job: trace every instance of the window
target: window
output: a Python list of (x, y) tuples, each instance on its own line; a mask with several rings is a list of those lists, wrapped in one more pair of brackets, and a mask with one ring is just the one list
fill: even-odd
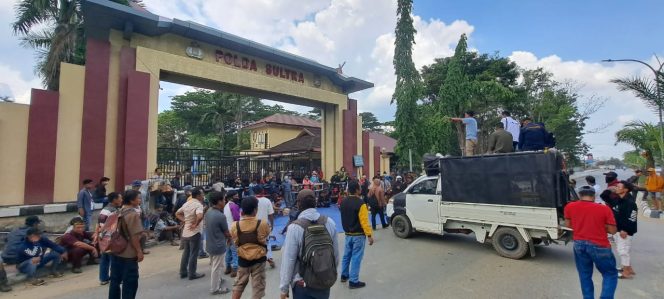
[(418, 183), (411, 188), (409, 193), (414, 194), (423, 194), (432, 195), (436, 194), (436, 191), (437, 179), (428, 179), (426, 180)]

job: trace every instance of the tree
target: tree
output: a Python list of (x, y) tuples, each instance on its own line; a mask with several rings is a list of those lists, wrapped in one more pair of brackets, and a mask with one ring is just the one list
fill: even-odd
[(182, 148), (187, 146), (188, 142), (188, 136), (185, 122), (181, 119), (178, 116), (174, 111), (168, 110), (158, 114), (158, 147), (175, 148)]
[(655, 159), (661, 157), (661, 153), (664, 148), (664, 146), (659, 136), (659, 128), (652, 124), (639, 121), (634, 121), (627, 124), (620, 130), (616, 134), (616, 144), (621, 142), (634, 146), (638, 152), (643, 152), (642, 156), (646, 159), (646, 167), (655, 167)]
[[(59, 90), (60, 62), (79, 64), (85, 64), (85, 39), (82, 14), (80, 10), (81, 0), (21, 0), (15, 7), (16, 19), (12, 24), (13, 34), (21, 36), (22, 44), (37, 51), (37, 63), (35, 71), (41, 78), (46, 88), (50, 90)], [(129, 5), (129, 0), (110, 0), (114, 2)]]
[[(396, 79), (396, 87), (392, 99), (392, 103), (396, 102), (397, 107), (395, 117), (395, 133), (398, 137), (396, 149), (397, 156), (404, 157), (408, 157), (408, 151), (412, 150), (416, 153), (415, 157), (419, 157), (422, 149), (418, 144), (418, 130), (421, 130), (419, 123), (417, 102), (421, 94), (421, 77), (414, 64), (412, 58), (412, 51), (415, 40), (416, 31), (413, 24), (413, 20), (411, 15), (412, 9), (412, 0), (398, 0), (397, 13), (397, 23), (395, 31), (395, 49), (393, 63), (395, 69)], [(404, 165), (406, 159), (403, 159), (399, 162)]]
[(362, 117), (362, 125), (363, 129), (368, 130), (374, 132), (381, 132), (382, 134), (382, 130), (380, 127), (384, 124), (380, 123), (373, 113), (369, 112), (363, 112), (358, 114), (360, 115), (358, 116)]

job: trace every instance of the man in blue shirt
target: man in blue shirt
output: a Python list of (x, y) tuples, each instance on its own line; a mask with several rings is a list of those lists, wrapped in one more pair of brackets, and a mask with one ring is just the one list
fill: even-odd
[(535, 123), (529, 118), (525, 118), (524, 123), (519, 136), (519, 151), (535, 151), (544, 150), (545, 147), (547, 147), (547, 133), (543, 124), (541, 123)]
[(82, 217), (85, 223), (85, 231), (90, 231), (90, 226), (92, 217), (93, 205), (93, 198), (92, 193), (94, 189), (94, 182), (90, 179), (84, 179), (83, 182), (83, 188), (79, 192), (77, 198), (77, 207), (79, 215)]
[(465, 156), (473, 156), (475, 149), (477, 145), (477, 122), (474, 116), (474, 112), (469, 110), (465, 113), (464, 118), (451, 118), (451, 121), (456, 122), (462, 122), (465, 126)]

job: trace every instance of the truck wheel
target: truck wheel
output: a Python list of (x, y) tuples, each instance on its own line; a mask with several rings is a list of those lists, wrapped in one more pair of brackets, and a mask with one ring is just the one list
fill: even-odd
[(519, 259), (525, 256), (529, 249), (528, 245), (526, 241), (516, 229), (507, 227), (499, 227), (496, 231), (492, 237), (492, 244), (494, 248), (501, 256), (514, 259)]
[(399, 215), (395, 216), (392, 222), (393, 231), (396, 236), (402, 238), (408, 238), (411, 236), (412, 232), (412, 226), (407, 216), (403, 215)]

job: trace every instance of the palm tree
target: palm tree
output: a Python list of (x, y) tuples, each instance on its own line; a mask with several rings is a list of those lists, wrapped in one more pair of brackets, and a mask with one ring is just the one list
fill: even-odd
[(638, 150), (643, 152), (646, 159), (647, 167), (655, 167), (655, 158), (659, 158), (664, 149), (664, 144), (659, 135), (659, 127), (649, 123), (639, 121), (635, 121), (627, 124), (620, 130), (616, 134), (616, 144), (621, 142), (629, 144), (633, 146)]
[[(19, 35), (23, 46), (36, 49), (38, 61), (34, 71), (40, 76), (45, 87), (50, 90), (59, 90), (60, 62), (79, 64), (85, 64), (85, 39), (81, 9), (81, 0), (22, 0), (15, 6), (16, 19), (12, 26), (14, 34)], [(129, 5), (131, 0), (110, 0), (114, 2)]]
[(199, 124), (204, 125), (207, 123), (212, 124), (217, 131), (220, 144), (219, 150), (224, 151), (225, 147), (225, 142), (226, 126), (235, 119), (233, 103), (233, 99), (237, 97), (237, 95), (223, 92), (215, 92), (211, 95), (213, 100), (205, 106), (207, 112), (202, 115)]

